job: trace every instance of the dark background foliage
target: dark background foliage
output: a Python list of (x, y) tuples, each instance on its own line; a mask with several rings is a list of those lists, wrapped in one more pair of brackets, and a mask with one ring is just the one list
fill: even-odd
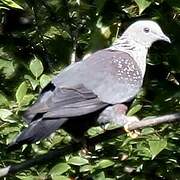
[[(0, 143), (0, 166), (4, 167), (10, 164), (19, 163), (36, 155), (45, 153), (58, 146), (64, 146), (70, 142), (70, 137), (64, 131), (60, 130), (47, 139), (41, 142), (21, 149), (15, 152), (7, 153), (6, 146), (21, 130), (25, 125), (21, 117), (24, 110), (36, 99), (39, 92), (51, 79), (56, 74), (64, 67), (68, 65), (71, 61), (79, 61), (86, 55), (104, 47), (108, 47), (118, 35), (120, 35), (129, 24), (139, 19), (152, 19), (158, 22), (172, 41), (171, 45), (164, 42), (158, 42), (153, 45), (149, 52), (147, 60), (147, 70), (144, 85), (142, 89), (133, 102), (128, 113), (130, 115), (136, 115), (141, 118), (151, 116), (157, 116), (174, 112), (178, 112), (180, 108), (180, 92), (179, 88), (180, 72), (180, 0), (129, 0), (125, 1), (121, 0), (41, 0), (37, 1), (33, 0), (0, 0), (0, 16), (1, 20), (0, 31)], [(153, 128), (146, 128), (141, 131), (141, 135), (137, 138), (133, 139), (125, 135), (113, 139), (97, 145), (86, 155), (82, 151), (61, 157), (57, 157), (57, 161), (42, 165), (19, 173), (12, 177), (8, 177), (8, 179), (60, 179), (64, 180), (69, 179), (91, 179), (96, 180), (131, 179), (135, 180), (150, 179), (180, 179), (180, 166), (179, 162), (180, 152), (180, 131), (179, 124), (173, 125), (166, 124)], [(93, 136), (104, 131), (99, 126), (88, 130), (88, 136)], [(112, 125), (107, 125), (106, 128), (112, 128)]]

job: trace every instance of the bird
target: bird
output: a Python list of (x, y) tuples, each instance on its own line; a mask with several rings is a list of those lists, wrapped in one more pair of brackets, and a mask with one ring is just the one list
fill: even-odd
[(170, 43), (170, 38), (166, 35), (164, 33), (159, 25), (155, 21), (149, 20), (138, 20), (130, 25), (122, 34), (110, 47), (96, 51), (83, 60), (70, 65), (60, 72), (41, 92), (36, 102), (24, 112), (23, 118), (28, 125), (9, 145), (9, 148), (14, 149), (18, 148), (24, 144), (31, 144), (47, 137), (58, 129), (61, 128), (70, 134), (75, 140), (79, 141), (84, 135), (86, 131), (97, 123), (102, 124), (113, 122), (119, 125), (125, 125), (131, 117), (126, 116), (127, 107), (125, 104), (131, 101), (135, 97), (142, 87), (146, 66), (146, 58), (148, 50), (155, 41), (161, 40)]

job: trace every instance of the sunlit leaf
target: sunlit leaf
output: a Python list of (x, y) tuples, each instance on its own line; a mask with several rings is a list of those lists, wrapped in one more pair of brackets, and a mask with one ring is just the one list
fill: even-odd
[(22, 82), (18, 88), (16, 92), (16, 99), (18, 103), (19, 105), (23, 99), (24, 95), (25, 96), (27, 92), (27, 86), (26, 82)]
[(99, 169), (103, 169), (114, 165), (114, 162), (110, 160), (106, 159), (104, 160), (100, 160), (97, 165), (98, 170)]
[(14, 74), (15, 70), (15, 67), (13, 63), (13, 61), (6, 60), (4, 59), (0, 59), (0, 70), (2, 70), (2, 73), (6, 76), (4, 77), (9, 78)]
[(93, 177), (93, 180), (106, 180), (104, 172), (97, 172), (99, 173), (94, 173), (92, 177)]
[(37, 176), (29, 176), (31, 175), (27, 176), (25, 175), (23, 176), (17, 175), (16, 177), (21, 180), (36, 180), (37, 179), (38, 180), (40, 178)]
[(0, 10), (1, 9), (9, 10), (10, 9), (4, 6), (0, 6)]
[(93, 168), (93, 166), (89, 165), (85, 165), (80, 167), (80, 172), (87, 172), (92, 170)]
[(150, 6), (152, 2), (148, 0), (135, 0), (135, 1), (139, 8), (139, 15), (148, 7)]
[(93, 136), (103, 133), (104, 130), (100, 127), (93, 127), (88, 130), (88, 134), (91, 136)]
[(154, 159), (162, 150), (166, 148), (167, 144), (167, 140), (165, 139), (162, 139), (158, 140), (153, 140), (155, 141), (151, 140), (149, 141), (149, 145), (152, 156), (152, 159)]
[(30, 65), (30, 69), (33, 75), (37, 78), (42, 74), (44, 69), (41, 61), (39, 60), (35, 57), (31, 62)]
[(11, 115), (12, 115), (12, 112), (10, 110), (6, 109), (0, 109), (0, 119), (5, 119)]
[(5, 94), (4, 96), (1, 92), (0, 95), (0, 105), (4, 105), (8, 106), (9, 105), (9, 101), (8, 100), (5, 96)]
[(71, 167), (66, 163), (59, 163), (53, 167), (50, 171), (49, 173), (52, 175), (52, 174), (55, 175), (60, 175), (64, 173), (70, 169)]
[(33, 89), (34, 91), (39, 84), (39, 81), (34, 79), (34, 78), (29, 75), (25, 75), (24, 78), (28, 80), (29, 80), (30, 83)]
[(34, 96), (35, 95), (29, 94), (27, 95), (25, 95), (21, 101), (20, 104), (21, 106), (25, 106), (29, 105), (29, 103), (33, 100)]
[(73, 157), (68, 160), (68, 164), (70, 164), (80, 166), (84, 165), (89, 163), (88, 160), (78, 156), (75, 156)]
[(154, 128), (151, 128), (150, 127), (142, 129), (141, 134), (141, 135), (145, 135), (149, 134), (154, 133)]
[(15, 126), (9, 127), (8, 126), (6, 127), (1, 130), (1, 134), (6, 135), (8, 135), (14, 132), (17, 133), (19, 131), (19, 127), (13, 127)]
[(142, 106), (143, 105), (138, 104), (134, 106), (128, 111), (127, 115), (130, 116), (134, 115), (135, 114), (139, 111), (141, 110)]
[(71, 178), (65, 177), (67, 176), (57, 175), (51, 175), (52, 180), (71, 180)]
[(77, 4), (80, 5), (81, 0), (76, 0)]
[(43, 74), (40, 78), (40, 86), (43, 88), (50, 82), (52, 78), (50, 76)]
[(142, 145), (137, 145), (137, 150), (136, 148), (137, 152), (137, 155), (143, 157), (143, 158), (147, 158), (150, 159), (151, 157), (151, 153), (149, 149), (150, 148), (148, 148), (141, 144)]
[(24, 9), (22, 7), (13, 1), (11, 0), (0, 0), (0, 1), (9, 7), (19, 9)]

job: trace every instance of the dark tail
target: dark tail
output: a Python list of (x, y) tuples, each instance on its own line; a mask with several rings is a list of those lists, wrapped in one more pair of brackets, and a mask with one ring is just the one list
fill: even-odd
[(47, 137), (56, 130), (59, 129), (64, 122), (68, 120), (64, 118), (60, 118), (62, 119), (41, 119), (33, 122), (29, 124), (29, 126), (22, 131), (13, 142), (8, 145), (8, 150), (10, 150), (10, 151), (18, 148), (24, 144), (30, 144), (45, 138)]

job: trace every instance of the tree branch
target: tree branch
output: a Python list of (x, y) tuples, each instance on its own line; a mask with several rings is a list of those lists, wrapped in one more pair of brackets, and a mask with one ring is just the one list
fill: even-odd
[[(33, 166), (43, 164), (47, 162), (47, 163), (54, 160), (58, 157), (63, 156), (70, 153), (75, 152), (81, 149), (82, 145), (81, 143), (74, 143), (62, 148), (58, 148), (54, 150), (49, 151), (49, 152), (43, 155), (38, 156), (34, 158), (23, 162), (18, 164), (10, 165), (4, 168), (0, 169), (0, 177), (2, 177), (14, 174), (18, 172), (29, 168)], [(129, 124), (128, 129), (130, 130), (141, 129), (145, 127), (154, 126), (165, 123), (171, 123), (180, 120), (180, 113), (173, 113), (175, 114), (171, 114), (153, 118), (149, 118), (143, 119), (142, 120), (138, 122), (134, 122), (131, 124)], [(106, 140), (108, 140), (123, 134), (126, 133), (123, 127), (119, 128), (117, 128), (112, 130), (108, 130), (101, 134), (94, 137), (88, 139), (87, 141), (88, 145), (95, 145), (102, 142)]]

